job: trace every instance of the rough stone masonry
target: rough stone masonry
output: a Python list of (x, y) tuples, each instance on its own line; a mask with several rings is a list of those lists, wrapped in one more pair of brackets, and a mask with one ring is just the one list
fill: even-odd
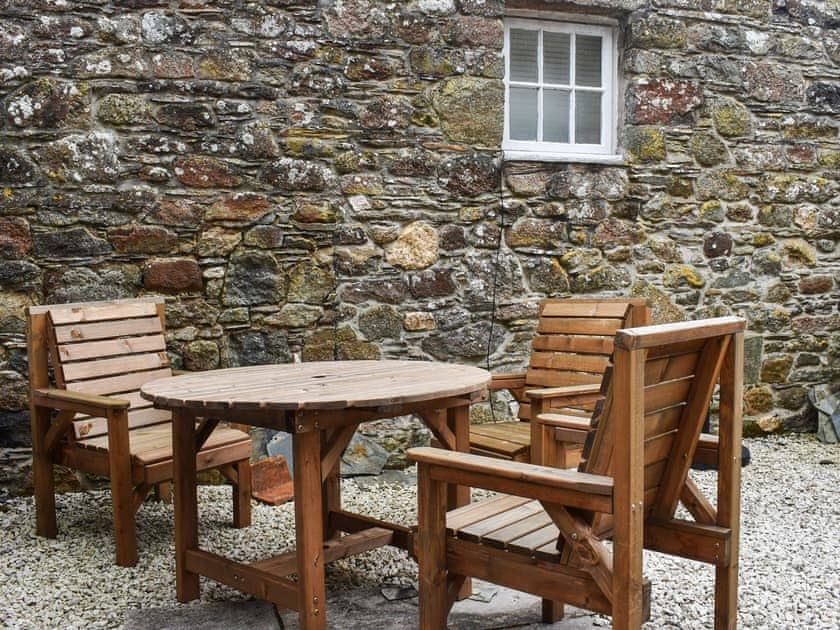
[[(120, 298), (155, 292), (168, 296), (169, 345), (174, 365), (191, 370), (293, 360), (411, 357), (484, 364), (503, 371), (521, 366), (526, 357), (538, 300), (546, 296), (627, 295), (650, 297), (658, 322), (735, 313), (749, 319), (746, 413), (749, 430), (812, 430), (815, 422), (805, 394), (813, 383), (838, 384), (840, 345), (838, 234), (840, 217), (837, 174), (840, 170), (840, 2), (836, 0), (581, 0), (577, 2), (474, 0), (260, 0), (0, 0), (0, 460), (0, 485), (21, 486), (29, 454), (24, 307), (35, 303)], [(607, 15), (620, 20), (622, 166), (503, 161), (500, 148), (503, 114), (502, 16), (506, 8), (544, 9)], [(387, 448), (421, 439), (417, 427), (405, 421), (387, 437)]]

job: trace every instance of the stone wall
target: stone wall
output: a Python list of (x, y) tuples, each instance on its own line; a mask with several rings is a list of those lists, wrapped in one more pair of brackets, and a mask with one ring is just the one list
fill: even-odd
[(517, 0), (516, 7), (607, 13), (621, 21), (623, 167), (501, 162), (503, 4), (497, 0), (328, 0), (316, 1), (156, 0), (0, 0), (0, 410), (1, 484), (21, 481), (29, 451), (23, 307), (30, 304), (165, 294), (173, 362), (187, 369), (302, 360), (406, 357), (471, 362), (505, 370), (520, 366), (526, 356), (537, 301), (544, 296), (627, 294), (650, 296), (659, 322), (732, 313), (749, 318), (747, 411), (752, 428), (810, 430), (814, 421), (804, 399), (809, 384), (838, 381), (840, 342), (837, 173), (840, 168), (840, 4), (813, 0), (584, 0), (576, 4)]

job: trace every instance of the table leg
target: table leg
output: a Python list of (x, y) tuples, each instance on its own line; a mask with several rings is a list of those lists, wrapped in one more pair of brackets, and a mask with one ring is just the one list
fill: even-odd
[(320, 431), (312, 431), (293, 434), (296, 546), (298, 577), (300, 626), (303, 630), (326, 629), (325, 595), (325, 575), (323, 553), (324, 532), (322, 511), (323, 506), (321, 474)]
[[(455, 437), (455, 450), (461, 452), (469, 452), (469, 405), (447, 408), (447, 424)], [(470, 487), (452, 485), (447, 486), (447, 511), (471, 503)], [(466, 577), (456, 596), (458, 600), (466, 599), (472, 595), (472, 583), (470, 577)]]
[(196, 476), (195, 419), (189, 414), (181, 410), (174, 410), (172, 420), (173, 450), (173, 477), (175, 489), (174, 513), (176, 562), (176, 590), (177, 598), (181, 603), (200, 598), (199, 574), (187, 571), (185, 561), (187, 550), (198, 550), (198, 518)]
[[(463, 406), (451, 407), (447, 409), (447, 423), (448, 427), (453, 433), (455, 437), (455, 443), (454, 450), (462, 452), (469, 452), (469, 406), (465, 405)], [(447, 510), (451, 510), (470, 503), (470, 489), (467, 487), (450, 485), (447, 490)]]

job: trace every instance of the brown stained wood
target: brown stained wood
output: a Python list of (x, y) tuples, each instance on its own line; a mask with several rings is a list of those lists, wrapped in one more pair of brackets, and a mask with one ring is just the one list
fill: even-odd
[(121, 375), (68, 383), (67, 390), (73, 392), (104, 396), (112, 394), (135, 391), (151, 380), (162, 379), (172, 375), (168, 368), (152, 370)]
[(540, 351), (568, 352), (584, 354), (611, 355), (614, 344), (612, 337), (584, 336), (537, 335), (532, 342), (532, 349)]
[[(164, 460), (172, 459), (173, 454), (171, 440), (172, 431), (170, 423), (139, 428), (128, 432), (129, 445), (128, 449), (131, 456), (144, 465), (149, 465)], [(223, 427), (214, 430), (208, 437), (203, 445), (204, 449), (215, 449), (222, 446), (233, 445), (251, 440), (247, 434), (240, 431)], [(108, 435), (77, 441), (77, 446), (81, 448), (109, 452)]]
[[(629, 305), (629, 300), (621, 299), (612, 303), (606, 299), (597, 298), (592, 301), (585, 301), (580, 299), (566, 300), (547, 300), (542, 303), (540, 309), (540, 317), (552, 317), (617, 318), (624, 319)], [(638, 300), (641, 305), (646, 300)]]
[(116, 561), (118, 565), (127, 567), (134, 566), (137, 560), (137, 548), (131, 478), (131, 460), (129, 452), (129, 435), (126, 411), (123, 409), (110, 412), (108, 418), (108, 433), (107, 438), (108, 446), (109, 470), (116, 551)]
[(669, 408), (686, 402), (693, 381), (692, 377), (683, 379), (663, 382), (652, 385), (645, 388), (644, 399), (644, 413), (649, 414), (660, 410)]
[(532, 501), (510, 509), (496, 513), (457, 530), (456, 536), (463, 539), (480, 541), (484, 537), (494, 537), (494, 533), (498, 530), (518, 522), (527, 517), (543, 511), (538, 501)]
[(349, 362), (319, 362), (226, 369), (180, 376), (176, 379), (147, 383), (142, 388), (145, 397), (162, 406), (182, 406), (198, 409), (229, 408), (233, 404), (242, 411), (252, 408), (286, 410), (309, 409), (339, 410), (395, 405), (452, 397), (484, 391), (490, 375), (483, 370), (466, 366), (418, 361), (353, 361)]
[(169, 360), (165, 351), (154, 353), (137, 354), (102, 360), (71, 363), (63, 363), (64, 378), (66, 383), (78, 380), (100, 378), (113, 375), (118, 375), (130, 372), (138, 372), (169, 367)]
[[(527, 557), (472, 542), (448, 538), (446, 552), (446, 566), (450, 571), (468, 573), (475, 577), (518, 590), (526, 591), (547, 599), (562, 600), (569, 604), (604, 614), (610, 614), (610, 604), (590, 575), (583, 571), (570, 569), (558, 571), (556, 562)], [(439, 630), (446, 626), (435, 626)]]
[(656, 517), (664, 519), (673, 517), (679, 498), (679, 494), (685, 481), (711, 400), (729, 341), (730, 337), (720, 336), (709, 339), (703, 349), (698, 365), (698, 369), (689, 392), (674, 444), (653, 511)]
[(198, 516), (196, 480), (195, 417), (176, 409), (173, 413), (172, 434), (173, 466), (173, 479), (175, 487), (175, 497), (174, 506), (175, 528), (176, 592), (178, 601), (184, 603), (200, 597), (199, 574), (187, 567), (187, 552), (198, 550)]
[(159, 317), (146, 317), (148, 318), (117, 320), (99, 323), (83, 324), (71, 324), (54, 327), (55, 343), (60, 344), (66, 344), (109, 339), (127, 336), (134, 336), (155, 334), (164, 331)]
[(544, 317), (540, 319), (536, 331), (541, 334), (599, 335), (613, 335), (624, 323), (624, 318), (589, 318)]
[(680, 419), (682, 415), (682, 405), (663, 409), (659, 409), (651, 413), (645, 415), (645, 438), (648, 439), (657, 435), (673, 431), (678, 428)]
[(206, 575), (221, 583), (264, 600), (270, 601), (284, 608), (296, 610), (298, 606), (297, 589), (294, 583), (283, 577), (274, 575), (249, 566), (237, 563), (213, 553), (196, 549), (191, 549), (184, 554), (185, 569), (191, 575)]
[(390, 544), (414, 554), (414, 533), (413, 528), (384, 521), (367, 516), (356, 514), (342, 510), (329, 512), (327, 523), (329, 528), (338, 531), (353, 533), (364, 531), (372, 528), (385, 529), (391, 532), (392, 536)]
[[(482, 537), (482, 543), (501, 548), (511, 548), (515, 543), (519, 543), (528, 536), (541, 531), (543, 536), (549, 531), (549, 527), (552, 523), (551, 517), (538, 504), (539, 508), (529, 515), (510, 524), (495, 530)], [(553, 540), (557, 538), (556, 532)]]
[[(167, 423), (171, 421), (171, 412), (150, 407), (138, 409), (130, 408), (128, 412), (128, 423), (129, 429), (135, 429), (141, 427), (163, 423)], [(89, 417), (80, 420), (78, 419), (73, 422), (73, 429), (75, 438), (79, 439), (95, 437), (103, 435), (107, 433), (107, 424), (104, 418)]]
[(493, 374), (489, 385), (489, 390), (512, 389), (521, 388), (525, 386), (525, 372), (521, 372), (517, 373)]
[(43, 439), (43, 449), (52, 457), (55, 452), (60, 446), (61, 440), (65, 438), (67, 433), (71, 428), (74, 412), (69, 410), (62, 410), (52, 423)]
[(556, 545), (559, 534), (559, 530), (549, 516), (549, 522), (546, 526), (520, 537), (511, 540), (506, 543), (505, 548), (511, 551), (523, 553), (529, 556), (534, 556), (537, 549), (553, 544)]
[(592, 576), (593, 580), (607, 599), (613, 602), (615, 609), (615, 600), (613, 596), (613, 562), (611, 554), (593, 532), (589, 524), (585, 522), (579, 517), (572, 516), (563, 506), (550, 503), (544, 503), (544, 508), (556, 525), (573, 555), (579, 561), (581, 568)]
[(664, 357), (656, 360), (647, 360), (645, 368), (645, 385), (652, 385), (660, 382), (681, 379), (693, 375), (695, 370), (696, 364), (699, 357), (699, 352), (681, 355)]
[(460, 471), (494, 476), (502, 480), (532, 484), (534, 488), (542, 486), (560, 491), (568, 490), (610, 497), (613, 491), (613, 481), (606, 477), (550, 468), (545, 466), (528, 465), (515, 462), (499, 462), (474, 455), (424, 447), (410, 449), (411, 459), (418, 462)]
[(446, 485), (432, 478), (428, 467), (422, 465), (418, 470), (418, 534), (416, 552), (419, 565), (420, 608), (419, 623), (421, 630), (440, 630), (445, 627), (450, 605), (450, 598), (447, 589), (446, 509), (447, 493)]
[(719, 466), (716, 525), (730, 529), (730, 560), (725, 567), (716, 567), (715, 582), (715, 630), (735, 628), (737, 624), (740, 527), (741, 446), (742, 438), (742, 404), (743, 390), (744, 338), (743, 331), (734, 335), (727, 347), (720, 375), (719, 440)]
[(613, 443), (618, 446), (613, 448), (612, 471), (615, 477), (614, 500), (613, 568), (612, 611), (613, 626), (619, 630), (637, 629), (641, 627), (643, 612), (642, 581), (643, 520), (644, 512), (644, 417), (647, 394), (644, 390), (644, 367), (645, 355), (638, 351), (630, 351), (619, 345), (614, 355), (615, 369), (612, 387), (614, 413), (621, 421), (612, 422)]
[(164, 334), (154, 334), (116, 339), (57, 345), (57, 354), (62, 363), (66, 365), (72, 362), (149, 352), (163, 352), (166, 348)]
[(536, 351), (531, 353), (530, 368), (540, 368), (554, 370), (569, 370), (587, 372), (603, 373), (609, 362), (609, 356), (587, 355), (582, 355), (570, 353)]
[[(350, 534), (339, 539), (325, 541), (323, 545), (324, 562), (327, 563), (391, 544), (393, 539), (393, 531), (386, 529), (374, 527)], [(278, 576), (285, 576), (295, 572), (297, 568), (297, 553), (293, 551), (269, 558), (251, 563), (247, 566)]]
[[(46, 414), (52, 409), (61, 410), (49, 438), (54, 462), (110, 478), (118, 564), (131, 565), (136, 561), (134, 513), (152, 486), (168, 481), (173, 476), (171, 412), (151, 408), (151, 404), (141, 397), (138, 389), (146, 380), (170, 375), (163, 333), (164, 299), (156, 298), (34, 307), (28, 314), (40, 333), (31, 336), (32, 365), (45, 367), (50, 353), (57, 387), (50, 390), (48, 376), (35, 370), (30, 380), (32, 405), (41, 410), (34, 417)], [(218, 437), (194, 459), (199, 467), (225, 465), (250, 458), (250, 441), (245, 434)], [(236, 514), (241, 522), (250, 508), (249, 503)], [(239, 479), (243, 488), (249, 484), (247, 474)]]
[(326, 600), (324, 577), (324, 560), (321, 548), (324, 540), (324, 525), (321, 518), (314, 516), (322, 513), (321, 455), (320, 432), (314, 431), (293, 434), (293, 450), (295, 497), (295, 526), (296, 532), (298, 609), (301, 628), (327, 628), (327, 621), (324, 609)]
[(722, 336), (742, 333), (745, 328), (745, 320), (737, 317), (720, 317), (720, 318), (682, 322), (675, 324), (664, 324), (637, 329), (624, 330), (616, 334), (615, 345), (628, 349), (639, 349), (678, 343), (683, 343), (712, 336)]
[(725, 568), (730, 562), (731, 552), (730, 544), (731, 538), (731, 529), (679, 520), (660, 521), (652, 519), (645, 525), (645, 548)]
[(106, 417), (111, 410), (128, 408), (130, 403), (126, 400), (114, 397), (106, 397), (94, 394), (88, 394), (80, 392), (72, 392), (61, 389), (31, 389), (31, 399), (34, 405), (58, 409), (69, 409), (81, 413)]
[(506, 495), (498, 495), (483, 501), (469, 504), (447, 512), (446, 519), (447, 530), (452, 534), (472, 524), (502, 511), (512, 509), (528, 503), (530, 499)]
[(163, 303), (164, 299), (160, 297), (142, 297), (128, 299), (99, 302), (62, 304), (30, 307), (30, 314), (49, 314), (55, 324), (79, 323), (131, 318), (155, 315), (157, 314), (157, 305)]
[[(537, 482), (542, 467), (454, 454), (435, 455), (433, 449), (411, 449), (408, 457), (419, 462), (418, 470), (434, 482), (460, 483), (542, 501), (558, 526), (555, 531), (544, 529), (542, 511), (523, 515), (528, 503), (510, 509), (496, 499), (496, 510), (477, 513), (483, 504), (455, 513), (469, 525), (461, 536), (449, 527), (442, 571), (477, 577), (532, 593), (555, 602), (567, 602), (598, 611), (599, 600), (617, 628), (638, 628), (649, 613), (649, 582), (642, 578), (642, 551), (644, 547), (716, 565), (716, 628), (734, 628), (737, 603), (737, 532), (738, 490), (732, 481), (740, 472), (740, 435), (743, 358), (738, 329), (743, 324), (725, 319), (681, 324), (650, 332), (661, 344), (651, 344), (645, 329), (632, 330), (633, 348), (617, 347), (614, 370), (606, 374), (602, 385), (603, 401), (595, 407), (581, 471), (606, 475), (613, 480), (613, 498), (608, 505), (589, 492), (589, 499)], [(726, 505), (730, 515), (718, 514), (685, 474), (694, 454), (719, 450), (722, 469), (718, 500)], [(657, 516), (662, 494), (675, 479), (679, 480), (679, 496), (699, 522), (691, 523)], [(700, 437), (700, 431), (719, 370), (721, 375), (721, 435), (716, 445), (714, 438)], [(563, 423), (580, 426), (580, 421), (546, 409), (548, 398), (535, 396), (533, 406), (538, 418), (552, 418), (561, 429)], [(532, 457), (538, 457), (542, 437), (534, 436), (532, 427)], [(601, 543), (603, 537), (613, 537), (613, 556)], [(556, 533), (563, 532), (565, 545), (558, 551)], [(672, 478), (673, 462), (678, 458), (680, 467)]]
[(337, 466), (343, 453), (356, 431), (357, 425), (351, 425), (334, 431), (328, 440), (324, 447), (324, 453), (322, 457), (322, 481), (325, 480), (332, 470)]
[[(251, 526), (251, 459), (249, 452), (249, 456), (241, 459), (234, 464), (236, 471), (236, 480), (233, 486), (233, 526), (239, 529)], [(248, 447), (252, 446), (248, 440)]]
[(602, 375), (593, 373), (583, 372), (577, 372), (559, 373), (554, 371), (529, 369), (527, 375), (529, 386), (551, 388), (573, 385), (579, 385), (596, 384), (600, 383), (602, 379)]

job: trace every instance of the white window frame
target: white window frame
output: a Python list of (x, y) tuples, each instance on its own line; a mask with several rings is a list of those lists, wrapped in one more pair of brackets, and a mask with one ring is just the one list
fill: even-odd
[[(504, 52), (505, 68), (504, 85), (505, 89), (503, 151), (506, 160), (567, 161), (609, 163), (622, 163), (623, 157), (616, 154), (616, 142), (618, 114), (617, 49), (616, 30), (614, 24), (600, 24), (576, 22), (553, 15), (549, 18), (504, 17)], [(537, 130), (539, 138), (542, 133), (542, 100), (543, 88), (566, 89), (570, 91), (570, 137), (574, 138), (575, 101), (574, 94), (578, 91), (602, 91), (601, 124), (602, 143), (596, 144), (583, 144), (514, 140), (510, 139), (510, 85), (517, 87), (530, 87), (539, 89)], [(543, 83), (542, 49), (543, 31), (573, 34), (596, 35), (602, 38), (601, 70), (602, 88), (590, 88), (574, 85), (575, 77), (574, 37), (571, 38), (569, 85)], [(510, 29), (538, 30), (538, 75), (536, 83), (510, 80)]]

